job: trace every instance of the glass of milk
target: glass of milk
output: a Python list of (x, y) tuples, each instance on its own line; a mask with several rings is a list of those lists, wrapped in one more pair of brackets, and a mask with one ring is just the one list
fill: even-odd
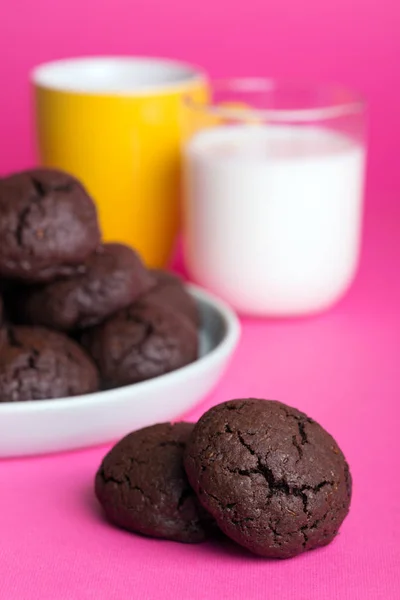
[(359, 96), (339, 86), (301, 84), (260, 79), (239, 79), (217, 82), (212, 87), (208, 104), (187, 100), (192, 131), (184, 149), (184, 252), (186, 265), (193, 279), (229, 302), (242, 314), (265, 316), (294, 316), (318, 312), (327, 309), (345, 293), (354, 278), (359, 256), (366, 154), (365, 105)]

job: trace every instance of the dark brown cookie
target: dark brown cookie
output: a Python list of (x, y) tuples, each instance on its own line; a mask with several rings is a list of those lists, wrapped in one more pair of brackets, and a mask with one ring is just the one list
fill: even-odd
[(62, 279), (42, 285), (18, 290), (14, 295), (15, 317), (18, 322), (44, 326), (66, 331), (97, 325), (107, 317), (130, 304), (153, 285), (154, 280), (142, 263), (137, 253), (126, 245), (110, 243), (99, 247), (85, 262), (85, 273), (66, 279)]
[(98, 391), (98, 373), (92, 361), (78, 345), (63, 334), (37, 327), (7, 327), (6, 332), (6, 340), (0, 347), (0, 402), (9, 402), (48, 399), (79, 395)]
[(101, 374), (104, 388), (117, 387), (150, 379), (182, 367), (192, 362), (197, 358), (198, 348), (197, 332), (192, 324), (185, 318), (167, 307), (156, 304), (136, 303), (120, 311), (103, 323), (83, 333), (81, 342), (97, 364)]
[(336, 442), (320, 425), (297, 410), (278, 402), (252, 399), (231, 401), (216, 406), (204, 414), (195, 427), (186, 449), (185, 466), (189, 480), (204, 507), (210, 512), (223, 532), (235, 541), (258, 555), (274, 558), (288, 558), (329, 543), (334, 539), (349, 509), (351, 494), (351, 477), (344, 457)]
[(94, 203), (80, 183), (70, 175), (59, 171), (47, 169), (36, 169), (15, 174), (0, 180), (0, 275), (28, 282), (48, 281), (57, 276), (67, 276), (76, 272), (79, 266), (96, 248), (100, 242), (100, 232)]
[(202, 542), (207, 536), (207, 518), (188, 482), (183, 466), (183, 456), (185, 445), (194, 425), (187, 423), (164, 423), (145, 428), (128, 435), (115, 445), (104, 459), (96, 476), (95, 485), (96, 495), (108, 518), (111, 522), (127, 530), (154, 537), (189, 543)]
[(200, 320), (198, 307), (194, 299), (186, 290), (181, 279), (173, 273), (161, 270), (151, 270), (155, 280), (155, 285), (142, 297), (147, 303), (154, 302), (171, 307), (188, 318), (197, 328)]

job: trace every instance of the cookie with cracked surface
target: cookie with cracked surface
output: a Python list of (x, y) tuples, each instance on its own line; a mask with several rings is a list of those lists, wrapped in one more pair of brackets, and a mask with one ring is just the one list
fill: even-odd
[(101, 374), (104, 388), (111, 388), (135, 383), (153, 378), (180, 368), (194, 361), (198, 354), (198, 344), (197, 331), (187, 319), (169, 308), (159, 305), (138, 302), (120, 311), (101, 324), (83, 332), (81, 342), (95, 361)]
[(63, 334), (38, 327), (15, 327), (11, 326), (6, 328), (5, 333), (6, 339), (0, 347), (0, 402), (10, 402), (49, 399), (72, 396), (94, 392), (98, 390), (98, 374), (95, 365), (80, 346)]
[(127, 246), (115, 243), (108, 243), (101, 246), (86, 260), (84, 273), (65, 279), (61, 279), (45, 284), (28, 287), (15, 293), (14, 311), (17, 322), (44, 326), (64, 331), (69, 331), (89, 327), (99, 323), (112, 314), (129, 305), (152, 286), (155, 281), (143, 264), (137, 253)]
[(78, 271), (81, 265), (100, 243), (100, 234), (95, 205), (80, 182), (73, 177), (63, 172), (50, 169), (35, 169), (22, 172), (0, 179), (0, 275), (14, 279), (29, 282), (48, 281), (59, 276), (68, 276)]
[(187, 292), (181, 279), (176, 275), (167, 271), (154, 269), (151, 272), (154, 278), (155, 284), (143, 297), (143, 300), (149, 303), (159, 303), (163, 305), (168, 306), (187, 317), (197, 328), (200, 322), (200, 317), (198, 307), (193, 297)]
[(193, 428), (193, 424), (181, 422), (176, 424), (165, 423), (152, 426), (131, 433), (118, 442), (105, 457), (95, 478), (95, 493), (109, 521), (122, 528), (148, 536), (189, 543), (194, 543), (204, 541), (208, 534), (207, 522), (208, 517), (199, 504), (195, 494), (189, 485), (183, 466), (183, 455), (185, 446)]
[(329, 543), (333, 540), (349, 510), (351, 495), (351, 478), (346, 460), (334, 439), (317, 423), (299, 411), (280, 402), (254, 399), (232, 400), (218, 405), (204, 414), (196, 425), (186, 448), (185, 467), (188, 478), (203, 505), (215, 519), (217, 524), (226, 535), (255, 554), (272, 558), (288, 558)]

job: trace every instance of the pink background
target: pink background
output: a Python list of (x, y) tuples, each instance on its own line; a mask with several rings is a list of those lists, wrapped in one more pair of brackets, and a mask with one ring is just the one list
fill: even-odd
[(371, 147), (365, 239), (360, 273), (350, 293), (333, 311), (318, 318), (292, 322), (245, 322), (242, 342), (227, 375), (211, 398), (189, 416), (196, 419), (210, 404), (233, 397), (252, 395), (277, 398), (296, 405), (321, 421), (336, 436), (351, 463), (354, 479), (354, 502), (339, 538), (329, 547), (284, 563), (256, 559), (228, 545), (222, 548), (213, 543), (190, 547), (144, 539), (112, 529), (102, 521), (91, 494), (92, 479), (105, 448), (34, 459), (0, 462), (0, 598), (37, 599), (209, 599), (287, 599), (394, 600), (400, 598), (400, 510), (399, 409), (400, 253), (400, 169), (398, 145), (400, 130), (400, 6), (397, 0), (276, 0), (249, 0), (236, 3), (225, 0), (202, 0), (196, 4), (187, 0), (16, 0), (0, 6), (0, 131), (1, 137), (0, 172), (27, 166), (34, 162), (27, 77), (30, 68), (41, 61), (73, 55), (119, 53), (172, 56), (203, 65), (213, 75), (258, 74), (339, 80), (360, 89), (371, 101)]
[(371, 126), (371, 179), (373, 185), (390, 192), (395, 187), (400, 188), (400, 170), (398, 166), (396, 139), (400, 130), (400, 71), (397, 67), (400, 54), (400, 4), (395, 0), (279, 0), (201, 0), (197, 2), (182, 0), (19, 0), (11, 2), (2, 0), (0, 13), (0, 76), (2, 91), (0, 98), (0, 129), (4, 150), (0, 160), (0, 172), (32, 163), (32, 153), (28, 85), (28, 73), (33, 66), (41, 62), (73, 55), (120, 53), (175, 57), (202, 65), (214, 76), (239, 75), (295, 76), (339, 81), (360, 89), (370, 101), (372, 115)]

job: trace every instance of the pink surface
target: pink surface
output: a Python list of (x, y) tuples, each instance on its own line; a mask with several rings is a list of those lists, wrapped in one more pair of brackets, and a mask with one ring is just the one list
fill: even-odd
[(334, 433), (350, 461), (354, 479), (353, 507), (338, 539), (329, 547), (286, 562), (272, 562), (254, 558), (230, 546), (189, 546), (143, 539), (111, 528), (102, 520), (92, 495), (92, 478), (106, 448), (43, 458), (0, 462), (0, 599), (38, 599), (199, 599), (394, 600), (400, 598), (400, 462), (398, 441), (400, 416), (398, 363), (400, 320), (400, 202), (399, 136), (400, 126), (400, 70), (396, 67), (400, 53), (400, 4), (395, 0), (301, 0), (235, 2), (204, 0), (200, 2), (147, 0), (84, 0), (22, 0), (2, 4), (0, 24), (0, 128), (1, 136), (0, 173), (33, 163), (27, 72), (38, 62), (71, 55), (121, 53), (173, 56), (203, 65), (214, 75), (255, 74), (333, 79), (361, 88), (371, 103), (371, 145), (366, 239), (360, 274), (349, 296), (332, 312), (314, 319), (290, 322), (245, 321), (242, 342), (227, 375), (211, 398), (189, 416), (194, 420), (211, 404), (234, 397), (253, 395), (280, 399), (307, 411)]
[(0, 498), (0, 599), (118, 599), (131, 598), (143, 600), (201, 599), (359, 600), (397, 600), (400, 596), (400, 554), (399, 403), (398, 350), (400, 286), (398, 275), (398, 260), (400, 249), (399, 207), (368, 214), (367, 243), (360, 275), (352, 291), (340, 305), (328, 314), (314, 319), (291, 322), (245, 322), (242, 342), (225, 378), (214, 394), (188, 417), (195, 420), (210, 405), (230, 398), (252, 395), (279, 399), (297, 406), (319, 420), (336, 436), (350, 463), (354, 480), (354, 494), (352, 508), (339, 536), (331, 546), (288, 561), (276, 562), (253, 557), (232, 546), (213, 543), (195, 546), (146, 539), (114, 529), (103, 521), (93, 496), (92, 487), (93, 477), (106, 448), (48, 457), (0, 462), (1, 493)]

